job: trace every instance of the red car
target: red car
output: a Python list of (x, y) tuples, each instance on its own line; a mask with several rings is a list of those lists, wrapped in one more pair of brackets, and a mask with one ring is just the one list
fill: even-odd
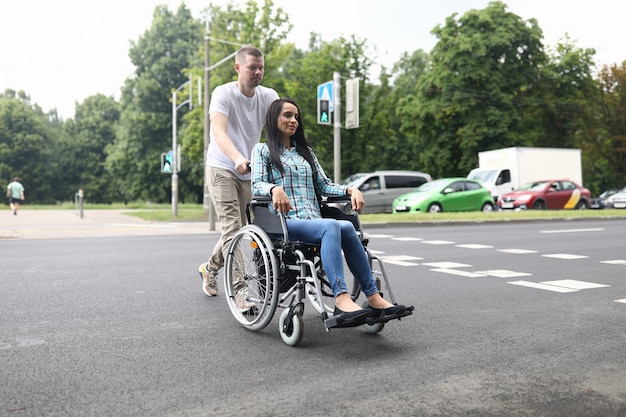
[(589, 190), (569, 180), (545, 180), (532, 182), (523, 185), (515, 191), (502, 195), (497, 203), (500, 208), (506, 210), (536, 209), (540, 210), (549, 209), (586, 209), (590, 207), (591, 194)]

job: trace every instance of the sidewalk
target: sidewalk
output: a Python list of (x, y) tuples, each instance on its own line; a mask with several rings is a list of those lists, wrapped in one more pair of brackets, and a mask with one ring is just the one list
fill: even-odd
[(20, 208), (17, 215), (13, 215), (8, 206), (0, 212), (0, 240), (17, 239), (42, 239), (65, 238), (101, 237), (175, 235), (219, 233), (219, 224), (216, 224), (216, 231), (210, 231), (208, 220), (204, 222), (150, 222), (123, 213), (133, 210), (84, 210), (82, 219), (77, 211), (71, 210), (32, 210)]

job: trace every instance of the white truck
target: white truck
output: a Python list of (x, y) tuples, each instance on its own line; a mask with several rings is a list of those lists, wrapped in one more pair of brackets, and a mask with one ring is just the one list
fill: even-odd
[(468, 174), (467, 178), (478, 180), (490, 190), (495, 202), (502, 195), (511, 191), (526, 183), (539, 180), (562, 179), (568, 179), (582, 186), (582, 172), (581, 149), (560, 148), (511, 147), (481, 152), (478, 152), (479, 166)]

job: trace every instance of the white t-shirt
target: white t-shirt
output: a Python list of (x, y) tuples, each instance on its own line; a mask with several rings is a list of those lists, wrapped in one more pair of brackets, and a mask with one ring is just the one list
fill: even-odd
[[(260, 141), (267, 111), (271, 103), (280, 97), (274, 89), (261, 86), (256, 87), (254, 97), (246, 97), (238, 88), (235, 82), (229, 82), (215, 88), (212, 94), (209, 108), (209, 112), (220, 112), (228, 117), (227, 133), (233, 144), (241, 154), (249, 158), (253, 147)], [(230, 170), (243, 180), (250, 180), (250, 174), (241, 175), (235, 169), (234, 163), (228, 156), (223, 153), (215, 141), (212, 128), (211, 130), (209, 146), (207, 152), (207, 166), (217, 167)]]

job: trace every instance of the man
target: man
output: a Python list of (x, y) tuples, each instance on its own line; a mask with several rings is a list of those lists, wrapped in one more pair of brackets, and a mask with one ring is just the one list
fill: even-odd
[(14, 215), (16, 215), (19, 208), (20, 204), (25, 198), (23, 185), (19, 182), (19, 178), (15, 177), (12, 182), (8, 184), (7, 189), (7, 196), (9, 200), (10, 206), (12, 210)]
[[(251, 150), (260, 140), (267, 110), (272, 102), (280, 97), (275, 90), (261, 86), (265, 68), (264, 57), (260, 50), (250, 46), (240, 48), (236, 55), (234, 67), (238, 74), (238, 80), (221, 85), (215, 88), (212, 94), (209, 111), (211, 125), (209, 146), (207, 152), (206, 173), (209, 190), (221, 227), (221, 236), (207, 262), (200, 265), (199, 272), (203, 280), (203, 292), (209, 296), (216, 296), (218, 291), (217, 278), (219, 269), (224, 266), (225, 253), (234, 235), (247, 222), (245, 208), (251, 199), (250, 171), (249, 167)], [(233, 282), (238, 306), (243, 313), (255, 306), (247, 300), (248, 295), (245, 282)]]

